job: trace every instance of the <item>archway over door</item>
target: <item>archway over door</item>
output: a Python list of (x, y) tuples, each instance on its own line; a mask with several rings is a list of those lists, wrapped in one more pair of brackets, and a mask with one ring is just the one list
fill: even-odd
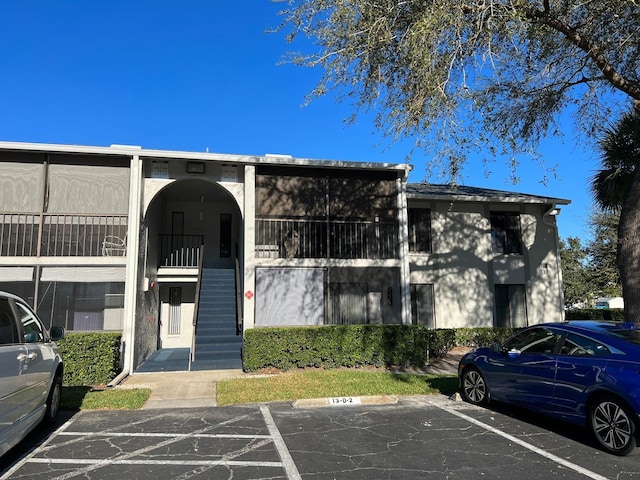
[[(242, 251), (242, 216), (236, 200), (231, 193), (217, 183), (199, 179), (188, 179), (173, 182), (161, 189), (149, 203), (143, 223), (145, 230), (141, 247), (146, 252), (145, 259), (140, 266), (146, 287), (138, 308), (136, 326), (136, 366), (157, 349), (192, 349), (195, 337), (194, 320), (196, 316), (196, 287), (198, 279), (198, 267), (201, 262), (204, 269), (228, 271), (230, 280), (235, 280), (235, 276), (231, 274), (235, 269), (238, 252)], [(226, 287), (232, 289), (231, 296), (235, 291), (235, 283)]]

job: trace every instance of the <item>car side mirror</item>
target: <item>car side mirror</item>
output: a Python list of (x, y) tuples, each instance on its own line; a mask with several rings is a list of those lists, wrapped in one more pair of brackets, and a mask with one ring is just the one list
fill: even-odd
[(503, 350), (501, 343), (497, 342), (490, 344), (490, 349), (496, 353), (500, 353), (504, 351)]
[(50, 337), (52, 341), (56, 341), (61, 339), (64, 337), (65, 333), (65, 329), (62, 327), (55, 326), (50, 329)]

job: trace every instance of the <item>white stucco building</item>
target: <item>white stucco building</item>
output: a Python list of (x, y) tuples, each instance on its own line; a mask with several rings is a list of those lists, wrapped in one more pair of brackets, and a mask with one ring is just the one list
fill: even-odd
[(559, 208), (569, 200), (476, 188), (406, 183), (410, 166), (302, 159), (283, 156), (255, 156), (149, 150), (131, 146), (94, 147), (0, 142), (0, 288), (27, 298), (47, 324), (63, 326), (69, 331), (122, 331), (124, 371), (132, 374), (152, 355), (185, 351), (191, 368), (239, 368), (243, 332), (250, 328), (358, 323), (424, 324), (434, 328), (516, 326), (563, 319), (563, 304), (556, 221)]

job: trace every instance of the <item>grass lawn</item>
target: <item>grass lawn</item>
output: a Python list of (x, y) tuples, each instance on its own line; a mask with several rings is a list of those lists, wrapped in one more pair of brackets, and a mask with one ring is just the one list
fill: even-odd
[(225, 380), (217, 383), (217, 405), (226, 405), (246, 403), (293, 400), (305, 398), (319, 398), (349, 396), (388, 395), (442, 394), (451, 395), (457, 391), (458, 381), (457, 376), (418, 375), (343, 369), (339, 370), (297, 371), (284, 373), (273, 376)]
[[(218, 406), (248, 403), (294, 400), (308, 398), (318, 398), (352, 396), (438, 394), (451, 395), (457, 391), (458, 381), (457, 376), (420, 375), (402, 374), (354, 369), (338, 369), (334, 370), (304, 370), (287, 372), (275, 375), (250, 377), (220, 381), (216, 386)], [(61, 410), (79, 411), (84, 410), (131, 410), (140, 409), (149, 397), (151, 392), (148, 388), (130, 389), (97, 389), (87, 386), (67, 387), (63, 387)]]
[(73, 411), (86, 410), (103, 410), (107, 409), (120, 410), (131, 410), (140, 409), (149, 397), (151, 392), (149, 389), (95, 389), (91, 387), (82, 386), (68, 387), (63, 387), (61, 410), (69, 410)]

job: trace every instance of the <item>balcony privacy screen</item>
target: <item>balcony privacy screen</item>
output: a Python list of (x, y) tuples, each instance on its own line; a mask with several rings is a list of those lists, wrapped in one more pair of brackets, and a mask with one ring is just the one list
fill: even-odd
[(256, 314), (255, 321), (257, 327), (276, 326), (319, 325), (324, 324), (324, 271), (320, 268), (257, 268), (256, 273), (256, 293), (255, 297), (256, 305)]
[(376, 176), (362, 172), (333, 172), (312, 170), (307, 177), (291, 173), (286, 169), (277, 170), (269, 169), (266, 174), (259, 171), (256, 180), (256, 207), (258, 217), (277, 216), (316, 218), (327, 217), (345, 219), (349, 218), (368, 219), (395, 219), (397, 207), (397, 188), (395, 178), (390, 178), (388, 174)]

